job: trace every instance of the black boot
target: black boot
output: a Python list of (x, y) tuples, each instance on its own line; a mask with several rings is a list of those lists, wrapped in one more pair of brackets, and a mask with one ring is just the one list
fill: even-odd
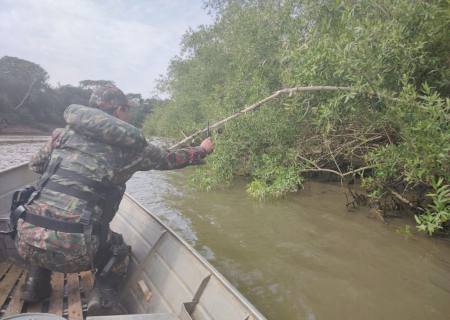
[(51, 292), (51, 282), (50, 284), (51, 276), (51, 271), (47, 269), (38, 267), (34, 267), (29, 271), (22, 288), (21, 297), (23, 301), (30, 302), (38, 302), (49, 297)]
[(93, 289), (91, 292), (87, 308), (87, 316), (114, 315), (127, 314), (127, 310), (122, 306), (118, 299), (119, 295), (118, 291), (114, 287), (109, 284), (102, 281), (97, 281), (97, 279)]
[(88, 316), (108, 315), (114, 315), (127, 314), (127, 310), (121, 305), (119, 297), (120, 297), (119, 290), (123, 287), (127, 273), (128, 261), (131, 249), (123, 240), (122, 235), (112, 232), (110, 241), (102, 248), (98, 250), (96, 261), (96, 265), (98, 269), (93, 289), (90, 295), (87, 308), (87, 312)]

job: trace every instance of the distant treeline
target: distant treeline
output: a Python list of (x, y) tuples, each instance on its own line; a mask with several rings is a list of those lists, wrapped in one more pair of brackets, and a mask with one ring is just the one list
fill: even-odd
[[(80, 81), (78, 86), (66, 85), (52, 87), (48, 82), (49, 75), (42, 67), (35, 63), (14, 57), (5, 56), (0, 59), (0, 130), (5, 127), (18, 125), (27, 126), (47, 131), (54, 127), (64, 125), (63, 114), (66, 107), (71, 104), (82, 104), (87, 105), (92, 90), (97, 86), (114, 82), (107, 80), (86, 80)], [(133, 101), (136, 107), (132, 108), (133, 116), (133, 124), (141, 126), (146, 114), (150, 113), (155, 106), (165, 102), (157, 99), (143, 99), (140, 93), (128, 93), (128, 98)]]
[[(172, 98), (168, 106), (155, 111), (143, 127), (148, 133), (181, 138), (205, 126), (208, 120), (212, 123), (284, 87), (324, 85), (352, 87), (352, 91), (308, 93), (279, 98), (252, 113), (229, 122), (216, 138), (216, 149), (195, 180), (196, 185), (208, 188), (227, 185), (238, 175), (249, 176), (248, 192), (258, 198), (280, 197), (300, 188), (304, 180), (314, 176), (335, 176), (349, 187), (349, 206), (369, 201), (381, 217), (392, 208), (409, 208), (417, 215), (419, 229), (432, 233), (444, 227), (450, 218), (450, 101), (450, 9), (448, 1), (374, 0), (353, 1), (317, 0), (209, 0), (205, 5), (216, 18), (213, 24), (187, 33), (184, 37), (181, 54), (172, 61), (168, 74), (160, 85)], [(351, 190), (352, 182), (361, 176), (365, 194)]]

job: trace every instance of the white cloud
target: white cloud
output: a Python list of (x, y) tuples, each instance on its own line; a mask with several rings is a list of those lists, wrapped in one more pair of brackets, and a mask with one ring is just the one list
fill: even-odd
[(170, 58), (179, 52), (179, 44), (182, 35), (188, 28), (211, 22), (209, 16), (201, 9), (201, 1), (130, 1), (112, 0), (108, 1), (70, 0), (59, 1), (55, 0), (0, 0), (0, 35), (1, 39), (0, 56), (6, 55), (15, 56), (40, 64), (50, 75), (50, 83), (75, 84), (84, 79), (103, 79), (114, 80), (125, 92), (140, 92), (147, 96), (152, 92), (156, 78), (166, 70)]

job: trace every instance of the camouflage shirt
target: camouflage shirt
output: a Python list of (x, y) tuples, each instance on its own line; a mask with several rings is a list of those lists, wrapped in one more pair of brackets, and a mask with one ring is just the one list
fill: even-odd
[[(136, 171), (159, 170), (169, 170), (197, 164), (207, 155), (202, 147), (192, 147), (171, 151), (164, 150), (146, 142), (140, 132), (134, 127), (108, 115), (99, 110), (81, 106), (71, 107), (65, 121), (69, 124), (66, 128), (56, 129), (47, 143), (32, 158), (29, 165), (31, 170), (39, 174), (44, 174), (57, 158), (62, 159), (59, 168), (73, 171), (87, 178), (105, 183), (118, 189), (121, 193), (118, 197), (125, 191), (125, 183)], [(87, 254), (86, 247), (83, 234), (67, 233), (45, 229), (20, 220), (18, 222), (17, 245), (19, 254), (25, 255), (26, 247), (30, 246), (59, 253), (78, 261)], [(45, 186), (38, 199), (34, 200), (27, 208), (33, 213), (68, 222), (79, 222), (81, 214), (87, 207), (86, 201)], [(52, 175), (51, 182), (64, 186), (68, 186), (84, 192), (98, 193), (97, 191), (61, 175), (57, 172)], [(101, 209), (94, 207), (92, 211), (99, 211), (101, 216)]]

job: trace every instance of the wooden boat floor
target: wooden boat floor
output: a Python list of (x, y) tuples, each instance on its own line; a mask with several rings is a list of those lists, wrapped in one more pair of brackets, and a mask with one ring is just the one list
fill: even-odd
[(0, 264), (0, 318), (16, 314), (22, 313), (41, 312), (54, 314), (65, 317), (70, 320), (81, 320), (86, 317), (87, 299), (92, 288), (94, 279), (92, 273), (88, 271), (79, 273), (66, 274), (55, 272), (52, 273), (52, 292), (50, 298), (38, 303), (29, 304), (23, 301), (20, 297), (21, 286), (26, 276), (26, 271), (10, 263), (4, 262)]

